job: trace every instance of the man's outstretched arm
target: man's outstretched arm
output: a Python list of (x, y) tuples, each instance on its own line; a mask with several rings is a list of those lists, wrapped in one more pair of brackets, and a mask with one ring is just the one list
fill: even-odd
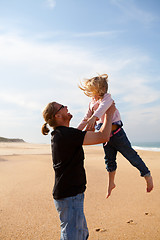
[(112, 126), (112, 121), (113, 115), (116, 109), (115, 106), (114, 102), (109, 109), (107, 111), (105, 115), (105, 119), (103, 124), (99, 132), (97, 132), (87, 131), (87, 132), (84, 139), (83, 144), (84, 145), (91, 145), (98, 144), (106, 142), (108, 142), (110, 137)]

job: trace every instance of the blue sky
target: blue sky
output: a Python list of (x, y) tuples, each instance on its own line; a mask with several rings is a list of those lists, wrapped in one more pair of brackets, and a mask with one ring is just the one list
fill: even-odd
[(36, 143), (50, 143), (50, 137), (41, 135), (41, 125), (43, 124), (42, 111), (48, 102), (56, 101), (68, 106), (69, 110), (74, 116), (70, 125), (76, 127), (83, 117), (87, 109), (90, 99), (85, 96), (77, 86), (79, 82), (85, 78), (93, 77), (97, 74), (107, 73), (109, 77), (109, 91), (114, 99), (121, 114), (125, 129), (131, 141), (160, 141), (160, 62), (160, 0), (83, 0), (79, 1), (71, 0), (13, 0), (0, 1), (0, 118), (0, 136), (22, 138), (26, 141)]

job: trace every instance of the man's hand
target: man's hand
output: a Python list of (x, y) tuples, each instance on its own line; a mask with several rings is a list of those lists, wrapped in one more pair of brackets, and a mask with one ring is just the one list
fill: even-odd
[(106, 142), (108, 142), (110, 138), (110, 134), (112, 129), (112, 123), (113, 115), (116, 109), (115, 104), (114, 102), (108, 110), (107, 110), (105, 115), (104, 122), (101, 128), (98, 132), (87, 131), (84, 138), (83, 145), (89, 145), (98, 144)]
[(96, 116), (92, 116), (92, 117), (88, 119), (87, 124), (86, 131), (94, 131), (95, 130), (95, 126), (97, 117)]

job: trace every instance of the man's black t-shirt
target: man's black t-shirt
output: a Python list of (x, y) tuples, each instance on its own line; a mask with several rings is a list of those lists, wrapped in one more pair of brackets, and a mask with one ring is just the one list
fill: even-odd
[(55, 171), (55, 182), (53, 190), (53, 195), (54, 199), (60, 199), (68, 197), (74, 196), (85, 191), (86, 187), (86, 176), (84, 166), (84, 152), (82, 146), (84, 138), (86, 132), (71, 127), (59, 126), (51, 134), (51, 143), (52, 151), (53, 167)]

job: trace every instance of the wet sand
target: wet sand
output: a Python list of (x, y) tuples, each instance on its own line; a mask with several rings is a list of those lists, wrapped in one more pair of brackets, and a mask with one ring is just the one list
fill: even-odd
[[(119, 154), (117, 159), (118, 167), (116, 175), (116, 188), (112, 191), (112, 195), (106, 200), (105, 197), (107, 190), (108, 176), (105, 169), (103, 151), (102, 146), (88, 146), (84, 148), (85, 152), (85, 164), (87, 179), (87, 189), (85, 193), (85, 213), (90, 234), (89, 240), (160, 240), (160, 152), (138, 151), (144, 161), (151, 170), (154, 181), (154, 190), (150, 193), (146, 193), (146, 185), (144, 179), (140, 177), (137, 169), (131, 166), (127, 160)], [(60, 233), (59, 218), (54, 206), (52, 195), (52, 191), (54, 180), (54, 173), (52, 167), (52, 163), (50, 145), (19, 143), (0, 143), (0, 240), (56, 240), (60, 239)]]

